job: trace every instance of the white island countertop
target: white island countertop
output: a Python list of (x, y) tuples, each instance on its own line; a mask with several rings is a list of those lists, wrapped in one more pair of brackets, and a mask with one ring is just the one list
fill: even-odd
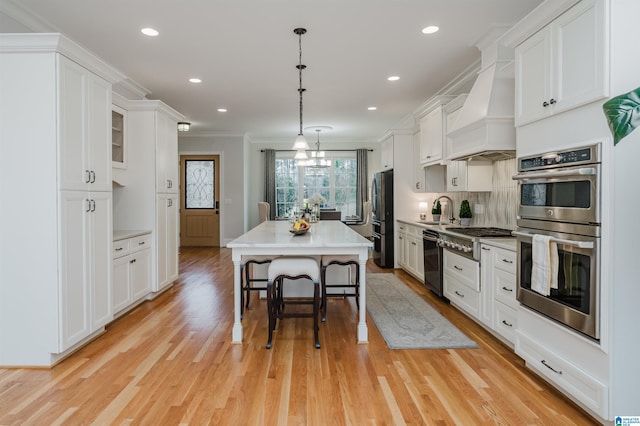
[(243, 336), (243, 330), (240, 313), (241, 293), (241, 282), (240, 277), (243, 256), (263, 255), (270, 256), (311, 256), (334, 255), (350, 255), (358, 258), (360, 277), (359, 308), (359, 320), (357, 328), (357, 342), (362, 343), (368, 342), (368, 331), (366, 323), (366, 266), (369, 248), (373, 247), (373, 243), (351, 229), (340, 221), (334, 220), (324, 220), (316, 223), (312, 223), (309, 231), (302, 235), (295, 235), (289, 232), (291, 225), (288, 221), (268, 221), (264, 222), (227, 244), (232, 250), (232, 258), (234, 265), (234, 324), (232, 332), (232, 342), (241, 344)]
[[(336, 253), (340, 253), (340, 247), (362, 247), (367, 248), (372, 247), (373, 243), (351, 229), (340, 221), (326, 220), (311, 224), (309, 231), (301, 235), (295, 235), (289, 232), (291, 225), (288, 221), (266, 221), (226, 245), (230, 248), (267, 248), (271, 249), (278, 248), (286, 249), (299, 248), (305, 249), (323, 247), (330, 247), (336, 249)], [(305, 254), (303, 253), (289, 253), (293, 254)]]

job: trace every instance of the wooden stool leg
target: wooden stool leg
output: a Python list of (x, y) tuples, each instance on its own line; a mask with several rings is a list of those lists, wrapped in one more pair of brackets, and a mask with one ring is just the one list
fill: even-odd
[(326, 271), (327, 267), (326, 265), (322, 265), (321, 270), (321, 275), (322, 295), (321, 304), (322, 316), (321, 321), (324, 322), (326, 321), (326, 311), (327, 307), (326, 306), (327, 302), (326, 285)]
[(247, 309), (249, 308), (251, 291), (250, 290), (250, 271), (251, 266), (247, 263), (245, 266), (245, 282), (246, 288), (245, 286), (246, 294), (246, 304), (245, 308)]
[(319, 335), (318, 337), (319, 327), (318, 321), (320, 300), (319, 293), (319, 283), (314, 281), (314, 292), (313, 309), (314, 331), (315, 346), (318, 350), (320, 348)]
[(273, 289), (273, 282), (268, 280), (267, 285), (267, 307), (269, 319), (268, 330), (269, 328), (268, 340), (266, 346), (267, 350), (271, 348), (272, 342), (273, 331), (275, 327), (275, 314), (274, 310)]

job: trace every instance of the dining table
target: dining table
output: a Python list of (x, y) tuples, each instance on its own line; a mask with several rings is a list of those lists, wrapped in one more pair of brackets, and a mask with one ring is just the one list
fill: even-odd
[(348, 255), (357, 256), (359, 267), (360, 286), (359, 297), (359, 318), (356, 334), (358, 343), (368, 343), (368, 330), (366, 320), (366, 265), (369, 253), (369, 249), (373, 247), (373, 243), (356, 232), (340, 221), (330, 220), (321, 221), (310, 224), (309, 230), (300, 236), (290, 232), (292, 224), (288, 221), (265, 221), (228, 243), (227, 247), (232, 249), (232, 259), (234, 266), (234, 322), (232, 330), (232, 343), (241, 344), (243, 339), (243, 328), (241, 320), (241, 274), (243, 262), (243, 256), (311, 256), (334, 255)]

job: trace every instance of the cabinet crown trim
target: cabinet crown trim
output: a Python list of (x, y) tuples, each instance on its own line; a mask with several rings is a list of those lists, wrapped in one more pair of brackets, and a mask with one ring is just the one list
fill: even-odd
[(531, 36), (547, 25), (581, 0), (546, 0), (532, 11), (510, 29), (505, 32), (498, 40), (499, 43), (507, 47), (514, 48)]
[(24, 52), (31, 53), (58, 53), (81, 65), (113, 84), (126, 79), (125, 75), (110, 65), (90, 51), (82, 47), (70, 39), (63, 35), (58, 33), (17, 33), (15, 34), (0, 34), (0, 53), (20, 53)]

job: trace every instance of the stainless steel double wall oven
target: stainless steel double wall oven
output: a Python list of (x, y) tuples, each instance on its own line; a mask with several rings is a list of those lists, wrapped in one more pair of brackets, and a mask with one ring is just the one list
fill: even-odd
[[(518, 173), (514, 178), (518, 183), (519, 208), (517, 221), (518, 230), (513, 233), (517, 238), (518, 250), (518, 281), (517, 298), (522, 304), (543, 314), (595, 340), (600, 339), (600, 247), (601, 225), (601, 143), (590, 146), (518, 158)], [(541, 294), (531, 289), (532, 255), (532, 239), (535, 234), (549, 235), (558, 246), (558, 289), (551, 289), (549, 296)]]

